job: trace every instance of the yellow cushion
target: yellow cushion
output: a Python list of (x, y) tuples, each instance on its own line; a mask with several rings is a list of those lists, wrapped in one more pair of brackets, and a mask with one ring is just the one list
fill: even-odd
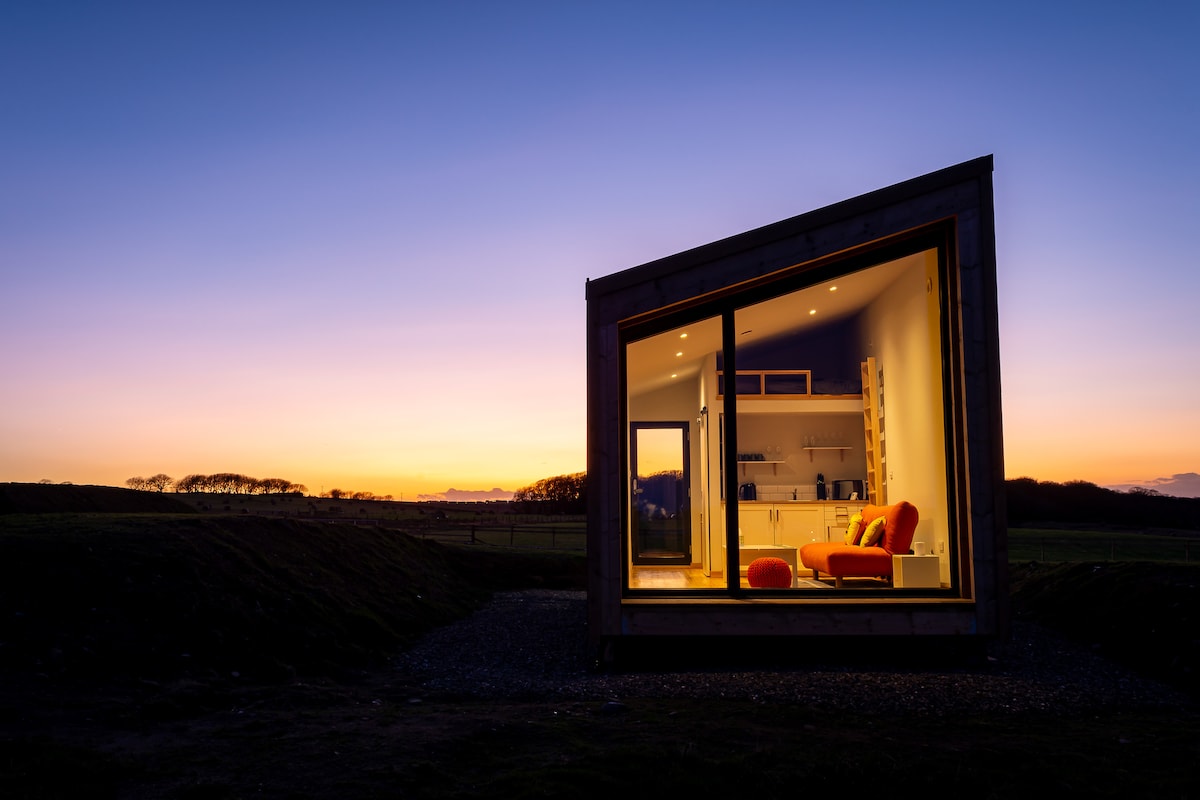
[(860, 540), (859, 545), (863, 547), (875, 546), (881, 540), (886, 522), (886, 516), (880, 516), (871, 521), (867, 526)]
[(856, 513), (850, 519), (848, 527), (844, 536), (844, 543), (848, 545), (855, 545), (863, 524), (863, 519), (861, 514)]

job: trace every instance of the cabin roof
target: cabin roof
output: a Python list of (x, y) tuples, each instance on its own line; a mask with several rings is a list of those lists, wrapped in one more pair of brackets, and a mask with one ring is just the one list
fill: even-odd
[(794, 240), (808, 232), (864, 215), (926, 195), (949, 186), (983, 178), (989, 180), (993, 169), (993, 156), (986, 155), (789, 218), (588, 281), (586, 285), (587, 300), (597, 299), (650, 283), (659, 282), (707, 263), (722, 261), (749, 251), (764, 248), (783, 240)]

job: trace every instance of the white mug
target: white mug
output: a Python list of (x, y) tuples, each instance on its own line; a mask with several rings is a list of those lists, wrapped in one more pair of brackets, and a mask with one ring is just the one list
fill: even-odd
[(920, 556), (928, 555), (928, 549), (926, 543), (922, 541), (913, 542), (913, 554)]

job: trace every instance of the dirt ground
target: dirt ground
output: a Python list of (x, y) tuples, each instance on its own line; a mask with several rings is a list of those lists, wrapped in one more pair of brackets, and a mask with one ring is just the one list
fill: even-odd
[(65, 684), (36, 677), (7, 682), (0, 693), (0, 779), (9, 798), (152, 798), (611, 797), (621, 793), (721, 796), (795, 797), (797, 791), (873, 792), (882, 776), (916, 791), (1008, 798), (1038, 788), (1095, 796), (1193, 796), (1200, 790), (1193, 766), (1200, 755), (1200, 718), (1194, 707), (1116, 710), (984, 712), (949, 718), (917, 713), (846, 712), (836, 714), (798, 702), (776, 703), (748, 698), (639, 696), (519, 699), (430, 691), (417, 679), (388, 666), (339, 677), (243, 685), (233, 676), (219, 682)]

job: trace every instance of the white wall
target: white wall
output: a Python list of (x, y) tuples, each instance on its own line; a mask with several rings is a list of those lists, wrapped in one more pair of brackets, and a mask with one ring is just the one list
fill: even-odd
[(949, 546), (942, 369), (938, 328), (938, 292), (936, 254), (929, 252), (904, 273), (868, 308), (863, 320), (867, 354), (875, 357), (884, 374), (884, 415), (887, 464), (887, 499), (891, 503), (906, 499), (917, 507), (921, 521), (915, 540), (928, 540), (936, 553), (945, 546), (942, 560), (943, 580), (948, 580)]

